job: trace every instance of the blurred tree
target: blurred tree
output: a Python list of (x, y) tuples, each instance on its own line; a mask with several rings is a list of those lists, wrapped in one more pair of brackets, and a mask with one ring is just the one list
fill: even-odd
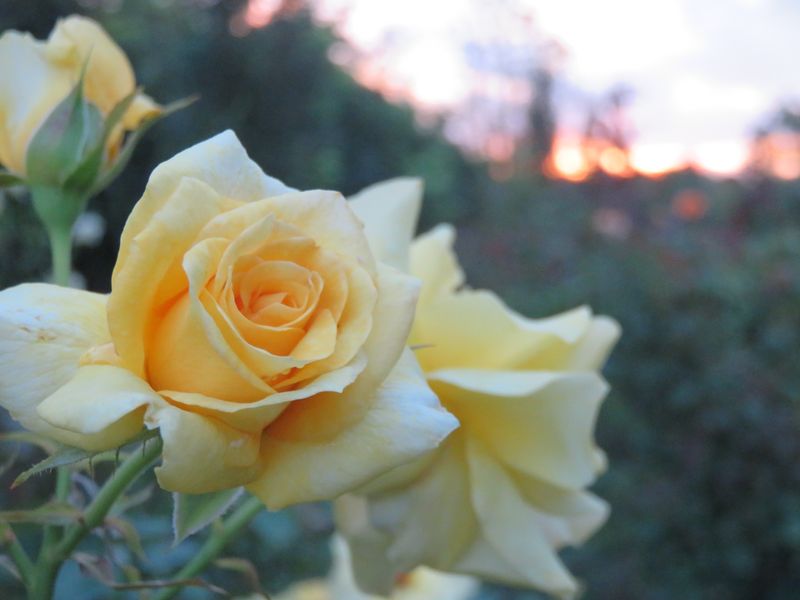
[(553, 98), (554, 75), (548, 69), (541, 67), (536, 69), (532, 77), (534, 93), (534, 97), (529, 109), (530, 151), (530, 165), (535, 173), (542, 174), (553, 148), (557, 126), (557, 122)]
[(630, 161), (630, 144), (633, 132), (626, 113), (633, 93), (630, 88), (621, 85), (613, 88), (599, 101), (589, 107), (582, 141), (584, 157), (590, 171), (601, 169), (612, 175), (626, 175), (631, 172)]

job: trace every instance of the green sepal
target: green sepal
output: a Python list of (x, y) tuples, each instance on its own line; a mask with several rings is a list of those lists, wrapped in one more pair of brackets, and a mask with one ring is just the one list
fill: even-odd
[(138, 87), (115, 106), (104, 121), (102, 134), (93, 147), (69, 175), (64, 182), (64, 189), (83, 191), (91, 189), (103, 166), (108, 140), (115, 127), (119, 124), (138, 94), (142, 91)]
[(160, 112), (142, 121), (138, 128), (129, 134), (113, 163), (109, 164), (96, 180), (88, 195), (92, 196), (98, 193), (110, 185), (128, 164), (135, 148), (149, 129), (164, 118), (189, 106), (197, 100), (198, 96), (192, 96), (174, 102), (164, 106)]
[(38, 129), (29, 143), (26, 155), (26, 177), (30, 184), (62, 187), (69, 176), (81, 163), (88, 152), (95, 147), (103, 132), (103, 120), (99, 109), (85, 99), (83, 91), (85, 74), (85, 65), (78, 81), (70, 92), (53, 110)]
[(202, 494), (189, 494), (173, 493), (173, 517), (174, 545), (178, 544), (191, 535), (203, 529), (222, 516), (229, 510), (242, 494), (244, 488), (234, 488), (217, 492)]

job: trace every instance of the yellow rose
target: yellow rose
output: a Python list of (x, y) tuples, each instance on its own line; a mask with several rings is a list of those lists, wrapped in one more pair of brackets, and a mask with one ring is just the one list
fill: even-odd
[(417, 280), (375, 260), (360, 223), (345, 200), (335, 191), (293, 191), (260, 171), (230, 131), (182, 152), (156, 169), (125, 226), (109, 297), (46, 285), (23, 285), (0, 292), (0, 403), (28, 428), (78, 446), (96, 449), (118, 446), (142, 427), (159, 428), (164, 445), (162, 465), (156, 470), (162, 488), (189, 493), (207, 492), (245, 484), (272, 509), (303, 501), (330, 499), (435, 447), (458, 423), (438, 405), (406, 344), (418, 290)]
[[(59, 21), (46, 42), (36, 41), (30, 34), (7, 30), (0, 38), (0, 165), (19, 175), (25, 175), (28, 144), (40, 126), (52, 111), (68, 94), (78, 81), (82, 69), (86, 63), (84, 94), (87, 100), (98, 108), (103, 116), (107, 115), (116, 104), (136, 89), (135, 78), (130, 64), (124, 53), (97, 23), (85, 17), (72, 16)], [(133, 130), (145, 118), (159, 111), (159, 107), (147, 96), (139, 94), (123, 117), (122, 126), (117, 128), (109, 140), (109, 151), (113, 153), (118, 146), (124, 129)]]
[(350, 542), (357, 579), (365, 590), (379, 593), (387, 591), (396, 572), (405, 572), (420, 564), (444, 571), (469, 574), (515, 585), (532, 587), (563, 596), (574, 595), (578, 586), (557, 556), (557, 549), (583, 542), (607, 519), (607, 504), (585, 490), (604, 467), (604, 457), (592, 440), (597, 410), (608, 388), (598, 371), (619, 334), (618, 324), (606, 317), (595, 317), (584, 307), (548, 319), (532, 320), (511, 311), (494, 293), (463, 288), (464, 277), (452, 249), (454, 235), (452, 227), (440, 226), (409, 244), (419, 206), (419, 193), (398, 194), (394, 188), (409, 182), (396, 181), (366, 190), (354, 200), (354, 208), (366, 223), (367, 236), (384, 240), (384, 258), (422, 279), (423, 285), (410, 340), (430, 384), (443, 404), (462, 424), (440, 447), (423, 458), (383, 476), (359, 491), (336, 502), (337, 524)]
[(425, 567), (418, 567), (409, 573), (400, 575), (395, 579), (391, 593), (386, 596), (378, 596), (362, 592), (358, 587), (353, 577), (350, 553), (346, 542), (339, 535), (334, 535), (331, 541), (332, 566), (327, 578), (302, 581), (293, 585), (279, 595), (275, 596), (275, 600), (464, 600), (474, 597), (480, 586), (479, 582), (471, 577), (441, 573)]

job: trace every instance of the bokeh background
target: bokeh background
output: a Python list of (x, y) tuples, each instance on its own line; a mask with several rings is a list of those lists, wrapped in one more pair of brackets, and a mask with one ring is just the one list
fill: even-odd
[[(416, 174), (427, 181), (421, 230), (446, 219), (459, 228), (457, 247), (472, 286), (495, 288), (516, 310), (541, 317), (585, 303), (619, 320), (625, 332), (605, 372), (613, 387), (599, 418), (597, 438), (610, 457), (610, 468), (594, 489), (614, 507), (609, 523), (585, 547), (565, 552), (566, 561), (586, 585), (586, 599), (796, 599), (800, 583), (800, 427), (797, 400), (800, 378), (800, 93), (797, 4), (779, 0), (657, 3), (609, 2), (466, 1), (430, 2), (290, 0), (2, 0), (0, 30), (15, 28), (46, 38), (57, 17), (78, 12), (99, 20), (129, 55), (146, 90), (163, 103), (198, 92), (201, 101), (155, 127), (136, 151), (132, 164), (113, 186), (91, 202), (91, 214), (79, 223), (76, 268), (87, 288), (107, 292), (121, 228), (154, 166), (190, 145), (231, 127), (264, 170), (298, 188), (332, 188), (349, 194), (387, 177)], [(276, 592), (298, 579), (325, 574), (330, 560), (326, 540), (333, 527), (327, 507), (313, 505), (259, 517), (228, 553), (251, 561), (267, 591)], [(0, 198), (0, 287), (48, 277), (47, 241), (24, 195), (13, 190)], [(135, 558), (124, 542), (113, 543), (112, 556), (151, 577), (166, 576), (197, 549), (201, 535), (171, 548), (168, 498), (143, 494), (133, 513), (148, 559)], [(63, 575), (61, 598), (106, 598), (111, 593), (71, 565)], [(52, 485), (46, 476), (9, 492), (5, 474), (0, 498), (5, 506), (35, 506)], [(214, 567), (208, 578), (240, 594), (251, 589), (247, 574)], [(490, 600), (538, 598), (537, 594), (486, 585), (479, 596)], [(3, 598), (22, 597), (8, 578), (0, 580)], [(194, 589), (185, 598), (204, 598), (209, 593)]]

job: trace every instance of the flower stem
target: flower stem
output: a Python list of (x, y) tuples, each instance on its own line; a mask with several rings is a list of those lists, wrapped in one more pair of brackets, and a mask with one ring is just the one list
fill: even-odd
[(62, 286), (69, 287), (71, 271), (71, 255), (72, 251), (71, 234), (71, 229), (48, 227), (48, 232), (50, 243), (52, 262), (53, 283)]
[[(204, 544), (192, 560), (183, 567), (173, 578), (177, 580), (188, 579), (203, 571), (220, 553), (233, 537), (251, 521), (264, 507), (263, 503), (255, 496), (251, 496), (234, 511), (228, 518), (224, 519), (221, 528), (213, 531)], [(181, 587), (173, 586), (162, 590), (154, 596), (152, 600), (169, 600), (179, 593)]]
[(2, 539), (3, 545), (7, 548), (9, 555), (15, 564), (18, 570), (23, 583), (27, 586), (31, 580), (33, 572), (34, 566), (29, 557), (17, 538), (11, 526), (7, 523), (0, 523), (0, 539)]
[(50, 242), (54, 283), (68, 287), (71, 271), (71, 236), (72, 228), (76, 220), (85, 208), (88, 201), (88, 197), (58, 188), (43, 186), (31, 186), (30, 190), (34, 209), (45, 227)]
[(91, 530), (101, 524), (116, 500), (152, 463), (161, 454), (162, 444), (160, 437), (155, 439), (145, 446), (141, 452), (134, 450), (109, 479), (104, 484), (77, 522), (67, 527), (61, 540), (51, 547), (44, 546), (34, 569), (28, 587), (29, 600), (48, 600), (52, 597), (55, 580), (63, 562), (69, 558), (73, 551)]
[[(69, 467), (63, 466), (56, 469), (56, 500), (63, 502), (67, 500), (69, 493), (71, 478)], [(56, 542), (58, 538), (59, 527), (55, 525), (45, 525), (42, 540), (42, 552), (46, 548), (53, 546)]]

